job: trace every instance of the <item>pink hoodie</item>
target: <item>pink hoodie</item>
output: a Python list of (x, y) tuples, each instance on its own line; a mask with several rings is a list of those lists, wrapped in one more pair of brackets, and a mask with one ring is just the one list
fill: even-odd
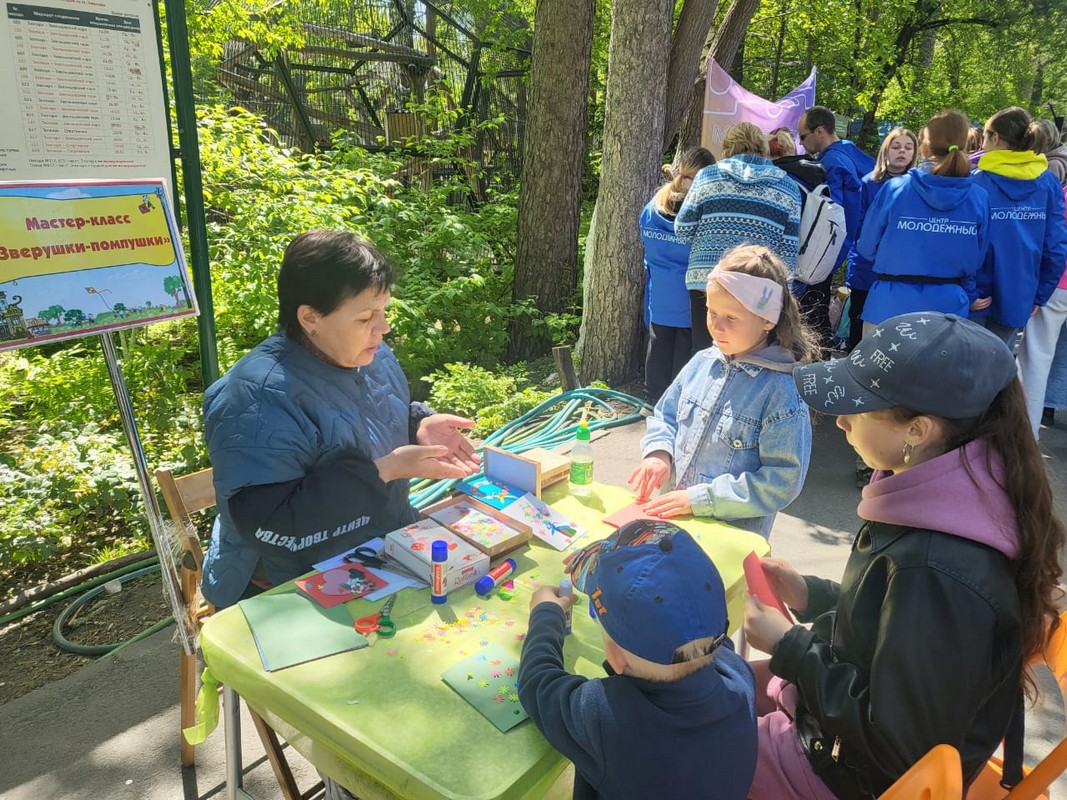
[[(865, 520), (939, 531), (990, 546), (1012, 559), (1017, 558), (1019, 550), (1017, 518), (1004, 487), (1004, 466), (998, 454), (991, 454), (991, 464), (987, 465), (987, 444), (979, 439), (900, 473), (875, 471), (870, 483), (863, 490), (857, 513)], [(965, 456), (970, 466), (970, 475), (964, 463)]]

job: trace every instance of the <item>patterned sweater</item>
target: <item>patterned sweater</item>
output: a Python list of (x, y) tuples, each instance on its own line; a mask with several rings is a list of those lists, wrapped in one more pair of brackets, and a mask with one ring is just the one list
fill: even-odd
[(768, 159), (757, 155), (741, 154), (723, 160), (699, 171), (675, 220), (675, 231), (679, 239), (692, 243), (685, 280), (688, 290), (704, 290), (709, 273), (727, 250), (743, 244), (757, 244), (766, 246), (781, 257), (791, 272), (795, 270), (801, 206), (800, 192), (795, 182)]

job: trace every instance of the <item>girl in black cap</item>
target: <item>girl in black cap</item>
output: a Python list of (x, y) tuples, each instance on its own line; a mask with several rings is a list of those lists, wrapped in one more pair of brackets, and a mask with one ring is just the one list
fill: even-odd
[(974, 323), (949, 314), (919, 313), (896, 316), (873, 328), (847, 359), (801, 366), (793, 374), (801, 395), (811, 407), (834, 416), (855, 450), (875, 471), (857, 511), (864, 520), (840, 584), (800, 574), (781, 559), (763, 560), (770, 583), (801, 622), (813, 622), (811, 628), (792, 624), (777, 610), (749, 597), (744, 628), (751, 643), (773, 657), (755, 666), (758, 698), (764, 701), (759, 722), (760, 755), (750, 798), (874, 798), (935, 745), (948, 742), (960, 752), (965, 782), (972, 783), (1003, 739), (1021, 744), (1022, 692), (1035, 686), (1023, 665), (1042, 648), (1058, 620), (1056, 604), (1065, 527), (1053, 514), (1051, 487), (1029, 423), (1011, 352), (998, 337)]

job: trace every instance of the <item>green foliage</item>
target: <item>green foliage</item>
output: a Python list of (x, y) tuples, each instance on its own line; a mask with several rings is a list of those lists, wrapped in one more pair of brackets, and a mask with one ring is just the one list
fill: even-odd
[(434, 408), (470, 417), (478, 421), (472, 434), (483, 438), (507, 422), (520, 416), (555, 394), (557, 392), (543, 390), (531, 384), (527, 378), (528, 371), (525, 362), (503, 367), (492, 372), (476, 365), (457, 363), (446, 364), (443, 371), (438, 371), (424, 379), (433, 385), (429, 401)]

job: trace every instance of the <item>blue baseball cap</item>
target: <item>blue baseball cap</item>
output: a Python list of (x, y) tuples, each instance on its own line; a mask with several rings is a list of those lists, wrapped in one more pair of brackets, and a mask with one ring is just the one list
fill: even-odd
[(1013, 354), (1001, 339), (980, 325), (956, 315), (936, 312), (919, 312), (893, 317), (878, 325), (866, 335), (847, 357), (795, 367), (793, 377), (802, 399), (815, 410), (831, 415), (855, 414), (897, 407), (950, 419), (965, 419), (979, 416), (987, 410), (997, 395), (1015, 379), (1017, 369)]
[(724, 585), (714, 563), (685, 530), (670, 522), (659, 520), (636, 520), (621, 527), (611, 536), (582, 550), (571, 563), (575, 588), (589, 595), (591, 612), (612, 639), (624, 649), (652, 663), (672, 664), (679, 648), (695, 640), (718, 637), (727, 633), (728, 621)]

